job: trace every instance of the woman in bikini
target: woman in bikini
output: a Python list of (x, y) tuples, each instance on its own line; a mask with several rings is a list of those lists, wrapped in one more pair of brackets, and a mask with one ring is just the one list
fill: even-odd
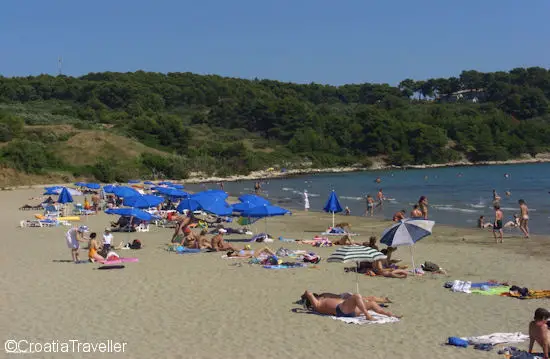
[(401, 316), (395, 315), (390, 312), (385, 310), (373, 301), (365, 301), (361, 295), (357, 294), (353, 294), (345, 299), (339, 298), (332, 298), (316, 297), (310, 292), (306, 290), (302, 297), (307, 308), (320, 314), (329, 315), (340, 317), (356, 317), (364, 315), (367, 320), (375, 320), (368, 312), (370, 310), (386, 316), (400, 318)]
[(423, 196), (421, 196), (418, 202), (418, 205), (420, 210), (422, 214), (422, 216), (426, 221), (428, 218), (428, 201), (427, 197)]
[(528, 226), (529, 216), (529, 210), (527, 206), (525, 201), (521, 198), (518, 202), (520, 207), (520, 223), (519, 227), (520, 229), (523, 233), (526, 239), (529, 238), (529, 230)]

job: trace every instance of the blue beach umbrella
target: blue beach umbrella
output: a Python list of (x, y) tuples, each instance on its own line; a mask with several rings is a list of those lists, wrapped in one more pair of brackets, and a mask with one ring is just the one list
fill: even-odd
[(134, 184), (139, 183), (142, 181), (140, 180), (132, 179), (134, 180), (129, 180), (128, 183), (130, 184)]
[(162, 203), (165, 199), (161, 197), (152, 195), (141, 195), (139, 196), (133, 196), (125, 198), (124, 197), (123, 204), (126, 206), (137, 208), (146, 208), (155, 207)]
[(267, 234), (267, 217), (278, 216), (284, 215), (291, 212), (288, 210), (281, 207), (270, 205), (260, 205), (252, 208), (248, 211), (243, 212), (243, 216), (247, 217), (258, 218), (265, 218), (265, 231)]
[(101, 188), (100, 184), (96, 183), (84, 183), (84, 185), (82, 186), (89, 188), (89, 189), (93, 189), (96, 190)]
[(144, 184), (147, 185), (153, 185), (155, 184), (151, 181), (144, 181)]
[(84, 182), (77, 182), (73, 184), (76, 186), (81, 187), (87, 186), (86, 185), (86, 183)]
[(226, 202), (224, 198), (216, 196), (202, 196), (193, 198), (192, 199), (196, 200), (200, 205), (201, 209), (207, 212), (220, 216), (228, 216), (232, 214), (233, 210), (231, 206)]
[(323, 209), (326, 212), (332, 213), (333, 224), (332, 225), (334, 228), (335, 222), (334, 214), (343, 211), (343, 210), (340, 204), (337, 196), (334, 190), (330, 192), (330, 194), (328, 199)]
[(257, 204), (249, 202), (240, 202), (232, 205), (233, 211), (238, 212), (245, 212), (249, 211), (253, 208), (264, 204)]
[(207, 190), (195, 193), (196, 194), (191, 195), (191, 197), (196, 198), (205, 196), (210, 197), (218, 197), (223, 199), (224, 200), (228, 198), (228, 194), (225, 191), (214, 189), (210, 190)]
[(64, 186), (59, 194), (58, 201), (56, 202), (64, 204), (67, 203), (72, 203), (73, 201), (72, 195), (66, 187), (65, 188)]
[(158, 185), (165, 185), (169, 186), (172, 185), (172, 182), (168, 181), (161, 181), (163, 182), (159, 182)]
[(380, 242), (388, 246), (393, 247), (406, 245), (410, 246), (413, 267), (413, 271), (415, 269), (413, 253), (412, 252), (412, 247), (416, 242), (429, 235), (432, 234), (432, 230), (435, 223), (434, 221), (419, 219), (405, 219), (393, 225), (385, 230), (382, 234)]
[(193, 211), (200, 210), (201, 208), (201, 204), (196, 199), (190, 198), (188, 197), (181, 200), (178, 205), (176, 209), (178, 212), (183, 213), (185, 209), (186, 210)]
[(113, 189), (113, 192), (116, 196), (126, 198), (126, 197), (139, 196), (141, 195), (138, 191), (133, 188), (122, 186)]
[(116, 185), (106, 185), (103, 187), (103, 191), (106, 193), (114, 193), (114, 192), (117, 187)]
[(266, 199), (260, 196), (251, 194), (246, 194), (239, 197), (238, 196), (239, 201), (243, 202), (244, 203), (249, 203), (259, 205), (270, 204), (270, 202)]
[(189, 196), (190, 195), (186, 192), (170, 187), (155, 187), (152, 189), (163, 195), (172, 197), (177, 198), (184, 198)]
[(136, 218), (148, 222), (154, 220), (156, 217), (147, 212), (134, 208), (118, 208), (114, 209), (108, 209), (104, 212), (107, 214), (111, 214), (123, 216)]

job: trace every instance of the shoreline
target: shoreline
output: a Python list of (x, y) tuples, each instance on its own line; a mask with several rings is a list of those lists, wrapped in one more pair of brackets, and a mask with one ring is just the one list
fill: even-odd
[(246, 175), (238, 175), (225, 177), (209, 176), (202, 176), (201, 173), (192, 173), (190, 177), (180, 181), (184, 183), (194, 184), (203, 183), (230, 182), (269, 179), (275, 179), (301, 176), (315, 174), (348, 173), (356, 172), (379, 171), (398, 169), (404, 170), (409, 169), (424, 169), (450, 167), (468, 167), (483, 166), (546, 163), (550, 163), (550, 153), (541, 153), (534, 157), (531, 156), (517, 159), (502, 161), (483, 161), (477, 162), (465, 161), (460, 161), (436, 164), (420, 165), (407, 165), (403, 166), (391, 165), (386, 165), (380, 160), (375, 161), (370, 167), (362, 167), (352, 166), (340, 167), (318, 168), (291, 169), (284, 172), (268, 171), (266, 170), (254, 171)]

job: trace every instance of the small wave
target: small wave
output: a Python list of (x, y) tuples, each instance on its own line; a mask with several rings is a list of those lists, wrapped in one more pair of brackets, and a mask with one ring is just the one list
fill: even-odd
[(292, 191), (295, 189), (292, 188), (282, 187), (282, 190), (285, 191)]
[(309, 196), (312, 197), (320, 197), (320, 194), (310, 193), (309, 192)]
[(435, 207), (439, 210), (442, 210), (454, 212), (473, 213), (478, 213), (478, 211), (473, 209), (455, 208), (457, 207), (447, 206), (441, 206), (439, 207)]
[(469, 204), (470, 207), (475, 208), (484, 208), (487, 206), (484, 204), (478, 203), (476, 204)]
[(356, 197), (344, 196), (339, 197), (342, 199), (356, 200), (359, 201), (364, 199), (361, 197)]

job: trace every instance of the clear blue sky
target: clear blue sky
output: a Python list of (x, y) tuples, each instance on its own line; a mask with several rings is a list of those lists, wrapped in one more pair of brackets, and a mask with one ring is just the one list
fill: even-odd
[(56, 74), (58, 56), (62, 56), (64, 73), (78, 76), (89, 72), (112, 71), (122, 72), (139, 70), (165, 72), (190, 72), (248, 78), (266, 78), (304, 83), (311, 82), (337, 84), (371, 82), (384, 82), (395, 84), (407, 77), (418, 79), (458, 75), (463, 68), (483, 71), (508, 70), (515, 67), (534, 66), (550, 67), (550, 0), (418, 0), (414, 1), (396, 0), (228, 0), (183, 1), (179, 0), (100, 0), (90, 1), (70, 0), (22, 0), (3, 2), (0, 14), (0, 74), (7, 76), (25, 76), (43, 73)]

